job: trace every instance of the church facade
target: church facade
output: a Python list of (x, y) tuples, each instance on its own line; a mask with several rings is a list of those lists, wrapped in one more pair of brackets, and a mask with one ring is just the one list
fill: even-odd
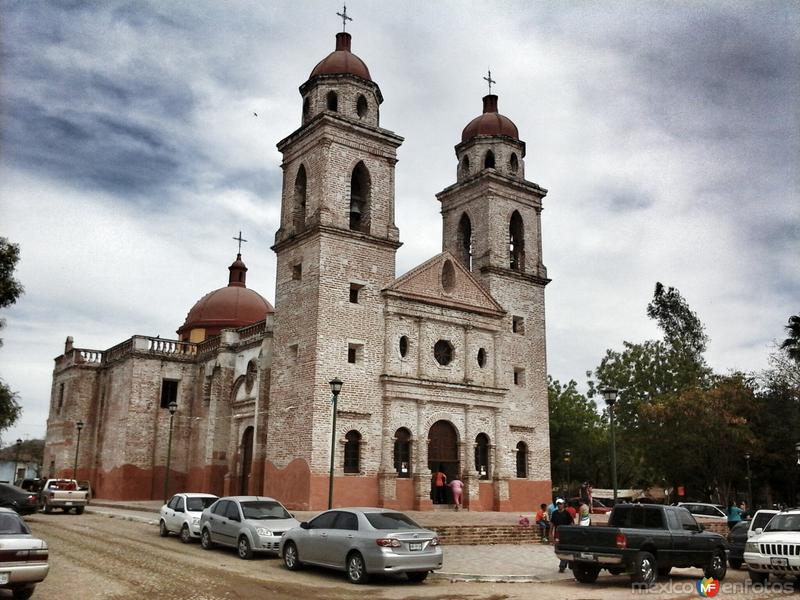
[[(551, 497), (545, 339), (544, 289), (549, 280), (542, 259), (540, 215), (546, 190), (525, 179), (525, 147), (512, 120), (498, 113), (497, 95), (486, 95), (482, 113), (467, 125), (456, 148), (456, 182), (437, 194), (443, 218), (442, 252), (397, 278), (394, 257), (402, 242), (395, 223), (394, 172), (402, 137), (380, 126), (381, 92), (363, 61), (351, 52), (350, 34), (337, 33), (335, 50), (318, 64), (302, 87), (302, 126), (277, 144), (284, 157), (281, 220), (273, 248), (277, 256), (275, 306), (245, 286), (247, 268), (239, 255), (229, 269), (229, 285), (207, 294), (192, 308), (174, 341), (137, 335), (107, 350), (80, 349), (69, 339), (55, 363), (44, 463), (50, 474), (92, 480), (96, 498), (156, 499), (179, 490), (273, 496), (294, 510), (326, 508), (333, 439), (334, 506), (367, 505), (423, 510), (432, 507), (431, 475), (438, 470), (465, 483), (465, 504), (472, 510), (528, 510)], [(342, 380), (334, 433), (330, 380)]]

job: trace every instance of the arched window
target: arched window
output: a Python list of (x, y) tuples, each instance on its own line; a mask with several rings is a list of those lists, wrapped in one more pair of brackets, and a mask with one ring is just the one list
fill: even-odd
[(488, 169), (489, 168), (495, 168), (495, 156), (492, 150), (487, 150), (484, 161), (484, 168)]
[(345, 435), (344, 456), (344, 473), (360, 473), (360, 456), (361, 434), (355, 430), (351, 430)]
[(350, 228), (352, 230), (369, 233), (370, 200), (371, 186), (371, 182), (369, 173), (363, 162), (359, 162), (352, 172), (350, 190), (349, 216)]
[(326, 97), (327, 110), (335, 112), (339, 111), (338, 110), (338, 97), (335, 91), (329, 91)]
[(522, 272), (524, 269), (525, 248), (524, 241), (524, 228), (522, 218), (518, 211), (514, 211), (511, 218), (509, 228), (509, 267), (513, 270)]
[(489, 479), (489, 438), (485, 433), (481, 433), (476, 436), (475, 443), (475, 468), (479, 475), (480, 479)]
[(510, 159), (509, 164), (510, 170), (512, 174), (517, 174), (519, 167), (519, 161), (516, 153), (512, 153)]
[(462, 177), (466, 177), (469, 176), (470, 164), (469, 158), (466, 154), (462, 159), (461, 166), (461, 173)]
[(472, 232), (471, 221), (465, 212), (459, 222), (457, 234), (457, 238), (459, 255), (458, 257), (467, 269), (472, 270)]
[(521, 478), (527, 478), (528, 474), (528, 450), (527, 445), (521, 441), (516, 446), (516, 477)]
[(306, 169), (301, 165), (296, 176), (294, 188), (294, 205), (293, 209), (294, 229), (294, 233), (299, 233), (305, 230), (306, 214), (307, 184)]
[(394, 467), (397, 473), (398, 477), (407, 478), (411, 476), (411, 434), (409, 430), (405, 428), (400, 428), (395, 432), (394, 453)]
[(444, 262), (442, 269), (441, 278), (442, 287), (446, 293), (451, 293), (455, 286), (455, 269), (452, 262), (449, 259)]
[(368, 104), (366, 99), (364, 95), (359, 95), (356, 105), (356, 111), (359, 118), (364, 118), (368, 113)]
[(310, 110), (310, 104), (309, 99), (307, 96), (303, 101), (303, 105), (302, 112), (303, 120), (304, 124), (305, 122), (308, 118)]

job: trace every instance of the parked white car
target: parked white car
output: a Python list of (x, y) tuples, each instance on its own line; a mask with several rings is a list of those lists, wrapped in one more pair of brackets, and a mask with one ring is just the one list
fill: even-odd
[(166, 537), (171, 533), (177, 533), (183, 543), (188, 543), (194, 538), (200, 538), (200, 520), (203, 510), (211, 505), (219, 498), (215, 495), (200, 493), (180, 493), (173, 496), (160, 510), (159, 532), (162, 537)]
[(727, 521), (728, 517), (727, 516), (725, 506), (707, 503), (693, 502), (680, 502), (677, 506), (682, 506), (688, 509), (691, 514), (696, 517), (709, 519), (722, 520)]
[(745, 545), (744, 560), (748, 567), (750, 579), (755, 583), (765, 583), (770, 574), (781, 575), (797, 575), (800, 571), (800, 509), (788, 509), (780, 512), (771, 519), (762, 532), (756, 531), (756, 537), (749, 539)]

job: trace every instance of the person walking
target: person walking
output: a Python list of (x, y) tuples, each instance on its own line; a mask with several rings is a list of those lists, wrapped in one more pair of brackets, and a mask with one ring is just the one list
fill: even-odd
[(548, 531), (550, 524), (550, 522), (547, 505), (543, 502), (535, 515), (535, 523), (539, 528), (542, 542), (547, 543), (549, 542), (548, 537)]
[(457, 477), (455, 479), (451, 480), (448, 486), (450, 488), (455, 506), (456, 511), (460, 510), (461, 506), (462, 496), (464, 483)]
[(577, 508), (578, 504), (578, 501), (574, 501), (574, 502), (566, 506), (566, 510), (570, 515), (572, 519), (573, 523), (571, 524), (578, 524), (577, 518), (578, 512)]
[(433, 476), (434, 492), (434, 503), (439, 504), (446, 504), (446, 491), (447, 477), (443, 471), (441, 465), (440, 466)]
[[(564, 525), (573, 525), (574, 523), (573, 518), (565, 508), (565, 503), (563, 499), (559, 498), (555, 502), (557, 509), (553, 514), (551, 520), (551, 539), (555, 539), (554, 537), (558, 527)], [(568, 560), (560, 560), (559, 565), (559, 573), (563, 573), (568, 565)]]
[(729, 505), (727, 512), (728, 526), (730, 531), (737, 524), (742, 520), (742, 515), (744, 511), (734, 503), (733, 499)]
[(582, 526), (589, 526), (591, 523), (591, 513), (590, 508), (586, 501), (582, 499), (579, 506), (578, 513), (578, 524)]

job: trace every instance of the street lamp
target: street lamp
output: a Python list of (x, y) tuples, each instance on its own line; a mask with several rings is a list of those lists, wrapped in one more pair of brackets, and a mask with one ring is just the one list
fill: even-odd
[(328, 509), (332, 509), (333, 492), (334, 470), (335, 445), (336, 429), (337, 403), (339, 394), (343, 386), (343, 382), (337, 378), (335, 378), (329, 382), (332, 394), (332, 405), (333, 409), (332, 414), (331, 450), (330, 455), (329, 489), (328, 498)]
[(15, 465), (14, 470), (14, 474), (12, 479), (12, 483), (15, 483), (17, 478), (17, 474), (19, 459), (19, 455), (22, 442), (22, 439), (17, 439), (16, 442)]
[(80, 441), (81, 431), (85, 424), (81, 421), (77, 421), (76, 424), (77, 434), (77, 438), (75, 454), (73, 472), (73, 479), (77, 480), (77, 472), (78, 456)]
[(614, 503), (616, 506), (617, 498), (617, 477), (616, 456), (615, 433), (615, 428), (614, 405), (617, 399), (618, 391), (613, 388), (606, 388), (599, 390), (609, 409), (611, 436), (612, 456), (612, 475), (613, 497)]
[(751, 453), (747, 452), (744, 456), (746, 463), (747, 470), (748, 492), (748, 506), (749, 514), (752, 514), (753, 508), (752, 479), (751, 481), (751, 464), (750, 466)]
[(564, 462), (565, 462), (567, 475), (566, 480), (566, 491), (565, 495), (569, 497), (569, 487), (571, 478), (570, 477), (571, 454), (571, 450), (565, 449), (562, 454)]
[(166, 503), (168, 498), (168, 489), (171, 458), (171, 448), (174, 416), (177, 409), (177, 402), (173, 400), (168, 404), (168, 409), (170, 414), (167, 457), (166, 464), (166, 469), (164, 481), (164, 503)]

